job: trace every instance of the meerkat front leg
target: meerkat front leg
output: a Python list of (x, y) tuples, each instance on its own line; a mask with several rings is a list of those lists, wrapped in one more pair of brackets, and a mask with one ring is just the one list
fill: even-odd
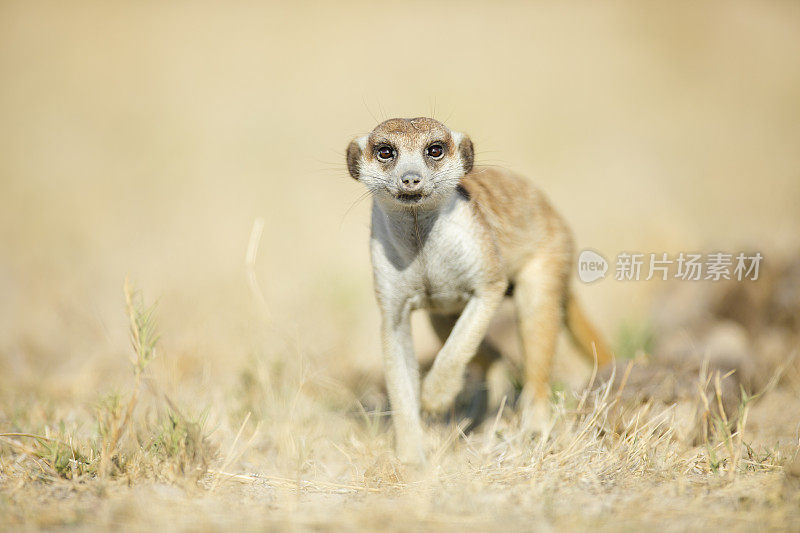
[(410, 464), (423, 464), (425, 460), (419, 402), (419, 370), (413, 347), (410, 323), (410, 311), (409, 304), (382, 309), (382, 339), (384, 358), (384, 370), (392, 412), (391, 416), (395, 430), (397, 455), (402, 462)]
[(550, 391), (549, 382), (553, 357), (563, 319), (564, 300), (567, 287), (567, 271), (568, 255), (558, 252), (550, 252), (542, 250), (531, 259), (520, 271), (515, 282), (514, 298), (517, 311), (518, 327), (524, 356), (525, 380), (521, 401), (523, 416), (523, 425), (527, 430), (541, 433), (545, 431), (550, 421), (549, 395)]
[(470, 360), (476, 353), (486, 334), (490, 322), (503, 298), (507, 285), (506, 281), (489, 284), (470, 299), (434, 361), (433, 365), (424, 380), (421, 399), (423, 408), (431, 412), (440, 412), (450, 407), (462, 387), (466, 367)]
[[(485, 379), (491, 365), (503, 357), (497, 346), (484, 337), (477, 350), (475, 355), (470, 364), (476, 365)], [(443, 314), (431, 313), (429, 319), (434, 332), (441, 342), (444, 343), (450, 335), (460, 315), (458, 314)]]

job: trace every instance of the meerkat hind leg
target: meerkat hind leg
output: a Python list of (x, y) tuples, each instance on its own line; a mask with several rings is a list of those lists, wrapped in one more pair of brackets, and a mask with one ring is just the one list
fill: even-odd
[(563, 305), (566, 288), (565, 265), (561, 255), (542, 251), (535, 256), (522, 268), (515, 281), (514, 299), (517, 310), (518, 327), (524, 357), (524, 385), (520, 402), (522, 413), (522, 422), (525, 430), (542, 434), (549, 429), (551, 416), (549, 403), (551, 370), (558, 337), (563, 321)]

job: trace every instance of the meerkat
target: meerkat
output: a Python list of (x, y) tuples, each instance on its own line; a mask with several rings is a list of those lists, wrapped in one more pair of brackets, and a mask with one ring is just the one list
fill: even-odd
[[(484, 338), (493, 315), (505, 296), (513, 297), (524, 360), (523, 421), (532, 430), (541, 430), (549, 419), (549, 379), (557, 338), (564, 323), (581, 351), (602, 365), (612, 359), (604, 342), (568, 288), (573, 257), (573, 240), (568, 226), (538, 189), (524, 178), (503, 169), (473, 166), (474, 150), (470, 138), (431, 118), (396, 119), (385, 120), (367, 135), (354, 139), (347, 148), (346, 159), (349, 174), (368, 189), (372, 197), (371, 237), (370, 242), (374, 288), (381, 315), (381, 336), (386, 384), (391, 405), (397, 455), (404, 463), (425, 463), (420, 407), (432, 413), (446, 411), (462, 387), (466, 366), (477, 353), (485, 366), (499, 354)], [(420, 388), (419, 368), (412, 343), (410, 313), (418, 309), (427, 309), (434, 330), (444, 342)]]

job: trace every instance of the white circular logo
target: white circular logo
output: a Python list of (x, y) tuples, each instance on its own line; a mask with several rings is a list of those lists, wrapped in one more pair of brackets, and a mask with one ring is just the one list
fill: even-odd
[(608, 270), (608, 263), (605, 258), (598, 253), (592, 250), (586, 249), (579, 254), (578, 261), (578, 275), (580, 280), (585, 283), (591, 283), (600, 279), (604, 278)]

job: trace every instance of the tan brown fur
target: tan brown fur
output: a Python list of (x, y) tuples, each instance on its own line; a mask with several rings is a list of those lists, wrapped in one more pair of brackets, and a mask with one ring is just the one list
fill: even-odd
[[(525, 381), (537, 402), (545, 401), (549, 390), (549, 376), (557, 337), (562, 325), (566, 325), (574, 342), (584, 356), (602, 366), (612, 361), (611, 354), (603, 338), (585, 315), (579, 303), (569, 290), (569, 275), (573, 259), (573, 239), (569, 228), (541, 191), (522, 177), (503, 169), (484, 167), (477, 167), (460, 181), (467, 193), (476, 215), (486, 226), (492, 242), (487, 248), (496, 260), (511, 284), (517, 310), (519, 333), (525, 357)], [(484, 340), (478, 355), (483, 367), (494, 359), (498, 351)], [(442, 337), (441, 325), (438, 336)]]

